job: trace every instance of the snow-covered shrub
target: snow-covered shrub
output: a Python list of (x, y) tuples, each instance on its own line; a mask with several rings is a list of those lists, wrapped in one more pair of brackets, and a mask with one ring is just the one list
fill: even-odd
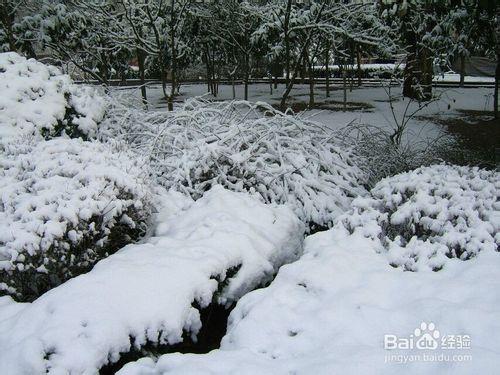
[(172, 113), (145, 113), (141, 111), (125, 110), (119, 107), (113, 109), (119, 113), (112, 116), (103, 124), (103, 133), (117, 128), (123, 137), (149, 157), (160, 183), (168, 187), (172, 187), (197, 199), (213, 186), (219, 184), (233, 191), (258, 192), (265, 202), (285, 203), (293, 207), (296, 213), (312, 229), (330, 226), (335, 217), (348, 209), (353, 198), (367, 193), (363, 186), (365, 179), (364, 175), (354, 162), (355, 158), (349, 148), (341, 148), (338, 141), (327, 128), (306, 118), (282, 113), (263, 103), (254, 104), (244, 101), (217, 103), (195, 99), (187, 101), (182, 108)]
[(412, 271), (429, 269), (440, 270), (446, 263), (449, 258), (468, 260), (482, 251), (498, 251), (500, 244), (500, 176), (498, 172), (469, 167), (452, 166), (443, 164), (427, 167), (422, 167), (410, 172), (383, 179), (372, 189), (370, 198), (359, 198), (353, 201), (353, 212), (342, 217), (339, 224), (344, 226), (351, 233), (359, 231), (370, 237), (379, 239), (391, 265)]
[[(304, 244), (304, 252), (299, 260), (281, 267), (276, 277), (268, 287), (252, 291), (239, 300), (229, 318), (227, 331), (221, 342), (220, 348), (205, 354), (181, 353), (169, 353), (159, 357), (151, 355), (126, 365), (116, 374), (120, 375), (249, 374), (382, 374), (386, 375), (451, 374), (493, 374), (498, 365), (498, 353), (490, 348), (498, 346), (500, 305), (500, 253), (483, 251), (473, 261), (465, 262), (455, 260), (439, 272), (405, 272), (389, 267), (385, 259), (376, 252), (379, 247), (378, 239), (367, 238), (361, 232), (349, 234), (341, 226), (306, 237)], [(414, 361), (390, 363), (381, 359), (388, 355), (422, 355), (421, 345), (426, 339), (425, 329), (415, 332), (415, 328), (421, 328), (422, 321), (433, 324), (440, 335), (433, 355), (450, 356), (454, 353), (466, 353), (475, 359), (471, 361)], [(416, 349), (386, 349), (383, 341), (388, 332), (399, 337), (412, 338)], [(462, 346), (456, 337), (472, 338), (472, 346)], [(12, 354), (8, 353), (6, 363), (13, 361)], [(427, 323), (428, 333), (434, 331)]]
[[(196, 202), (191, 202), (180, 210), (172, 210), (170, 199), (181, 200), (177, 196), (182, 194), (161, 195), (154, 235), (143, 243), (130, 245), (101, 261), (89, 272), (53, 289), (32, 303), (16, 304), (8, 297), (0, 298), (0, 359), (3, 374), (97, 374), (103, 366), (118, 361), (126, 353), (139, 353), (141, 349), (152, 345), (167, 347), (199, 337), (204, 320), (201, 311), (213, 305), (233, 304), (248, 292), (269, 281), (282, 265), (296, 260), (302, 250), (304, 227), (289, 207), (263, 204), (249, 194), (229, 192), (218, 185)], [(102, 373), (110, 373), (108, 368)]]
[(96, 134), (98, 124), (103, 118), (106, 108), (105, 100), (90, 87), (79, 86), (73, 83), (69, 76), (62, 74), (56, 67), (45, 65), (33, 59), (27, 59), (13, 52), (0, 53), (0, 139), (5, 140), (21, 135), (40, 135), (49, 138), (65, 133), (71, 137), (93, 138)]
[(17, 141), (4, 146), (0, 159), (0, 290), (21, 300), (31, 300), (47, 290), (74, 276), (90, 269), (95, 262), (141, 236), (150, 213), (150, 196), (147, 180), (142, 177), (143, 171), (138, 158), (121, 146), (84, 141), (80, 139), (58, 139), (36, 142)]
[(405, 129), (405, 139), (398, 144), (390, 140), (394, 133), (393, 129), (366, 124), (352, 123), (340, 130), (338, 135), (344, 146), (353, 148), (358, 156), (358, 165), (368, 177), (368, 185), (372, 187), (383, 178), (410, 171), (423, 166), (427, 166), (442, 162), (444, 160), (454, 163), (453, 155), (460, 147), (455, 138), (448, 134), (443, 134), (432, 139), (416, 134), (409, 129)]

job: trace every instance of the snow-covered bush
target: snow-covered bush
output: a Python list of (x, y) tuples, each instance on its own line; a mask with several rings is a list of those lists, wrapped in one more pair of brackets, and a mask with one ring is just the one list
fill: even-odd
[(40, 135), (49, 138), (65, 133), (71, 137), (93, 138), (96, 134), (98, 124), (103, 118), (106, 108), (105, 100), (93, 88), (75, 85), (69, 76), (62, 74), (56, 67), (45, 65), (33, 59), (27, 59), (13, 52), (0, 53), (0, 139), (4, 141), (20, 135)]
[[(349, 234), (342, 228), (335, 228), (306, 237), (303, 256), (293, 263), (282, 266), (270, 286), (253, 291), (240, 299), (229, 317), (227, 333), (222, 339), (220, 348), (206, 354), (172, 353), (142, 358), (138, 361), (126, 365), (116, 374), (120, 375), (251, 374), (391, 374), (495, 374), (498, 366), (498, 353), (490, 348), (498, 346), (500, 306), (500, 253), (483, 251), (471, 262), (456, 261), (439, 272), (405, 272), (389, 267), (385, 259), (376, 253), (378, 240), (365, 237), (361, 232)], [(470, 355), (474, 360), (444, 362), (440, 360), (420, 361), (383, 361), (388, 356), (422, 356), (422, 342), (432, 336), (420, 330), (422, 321), (433, 324), (436, 332), (440, 332), (437, 348), (427, 351), (432, 356)], [(415, 347), (387, 349), (384, 343), (385, 334), (414, 339)], [(462, 347), (459, 339), (467, 335), (473, 345)]]
[(290, 208), (276, 205), (266, 205), (247, 194), (230, 192), (217, 185), (196, 202), (190, 202), (179, 210), (172, 209), (169, 199), (182, 200), (175, 196), (180, 194), (162, 195), (154, 236), (143, 243), (130, 245), (101, 261), (89, 272), (53, 289), (32, 303), (16, 304), (8, 297), (0, 298), (0, 359), (3, 374), (96, 374), (107, 364), (116, 362), (126, 353), (138, 351), (148, 345), (170, 346), (197, 338), (204, 323), (202, 310), (214, 305), (232, 304), (247, 293), (271, 279), (282, 265), (296, 260), (302, 251), (304, 227)]
[(364, 174), (355, 165), (355, 158), (349, 148), (341, 148), (338, 141), (327, 128), (306, 118), (282, 113), (263, 103), (254, 104), (244, 101), (237, 101), (229, 103), (215, 103), (195, 99), (187, 101), (184, 107), (172, 113), (148, 113), (116, 107), (117, 115), (112, 115), (103, 125), (103, 133), (118, 129), (122, 136), (149, 157), (160, 183), (168, 187), (172, 187), (197, 199), (212, 186), (219, 184), (233, 191), (258, 192), (265, 202), (285, 203), (291, 206), (299, 217), (313, 230), (331, 225), (335, 217), (348, 209), (353, 198), (366, 193), (363, 184), (365, 180)]
[(498, 251), (500, 244), (500, 176), (498, 172), (483, 170), (477, 168), (453, 166), (441, 164), (428, 167), (422, 167), (410, 172), (383, 179), (372, 189), (370, 198), (359, 198), (353, 201), (353, 212), (342, 217), (339, 225), (343, 225), (351, 233), (359, 231), (370, 237), (379, 239), (391, 265), (412, 271), (429, 269), (440, 270), (446, 263), (449, 258), (468, 260), (482, 251)]
[(84, 141), (80, 139), (65, 139), (60, 138), (49, 141), (29, 142), (25, 139), (4, 146), (0, 158), (0, 288), (3, 294), (10, 294), (21, 300), (30, 300), (66, 280), (90, 269), (95, 262), (142, 235), (150, 212), (150, 195), (147, 180), (142, 177), (143, 171), (138, 158), (121, 146)]
[(368, 177), (368, 185), (372, 187), (383, 178), (410, 171), (423, 166), (427, 166), (442, 162), (444, 160), (455, 164), (457, 158), (453, 156), (459, 148), (463, 151), (463, 147), (459, 145), (454, 137), (448, 134), (443, 134), (434, 138), (426, 138), (408, 129), (404, 129), (404, 139), (399, 143), (395, 143), (391, 139), (394, 135), (394, 129), (354, 122), (340, 130), (338, 135), (341, 140), (343, 146), (353, 148), (358, 157), (358, 165)]

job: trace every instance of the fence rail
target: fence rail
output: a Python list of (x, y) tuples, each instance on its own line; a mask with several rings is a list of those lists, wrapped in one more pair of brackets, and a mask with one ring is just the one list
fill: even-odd
[[(141, 85), (141, 81), (138, 79), (129, 79), (125, 81), (115, 79), (117, 80), (109, 80), (107, 85), (114, 87), (132, 87)], [(492, 82), (477, 80), (479, 81), (470, 81), (464, 82), (463, 87), (470, 88), (494, 87), (495, 84), (493, 80)], [(362, 86), (369, 87), (379, 87), (384, 83), (388, 84), (389, 80), (378, 79), (374, 78), (362, 78), (361, 81)], [(458, 81), (452, 81), (440, 80), (433, 82), (433, 87), (461, 87)], [(257, 79), (251, 79), (248, 84), (266, 84), (275, 83), (274, 79), (261, 78)], [(187, 80), (180, 83), (183, 85), (202, 84), (206, 84), (207, 80)], [(338, 86), (343, 84), (343, 78), (331, 78), (329, 83), (333, 86)], [(144, 84), (148, 85), (161, 84), (161, 81), (157, 79), (147, 79)], [(76, 81), (76, 83), (83, 84), (88, 84), (99, 85), (100, 83), (94, 80), (90, 80), (86, 81)], [(314, 78), (314, 84), (326, 84), (326, 78)], [(297, 79), (296, 84), (309, 84), (309, 78), (302, 79)], [(233, 84), (233, 81), (223, 79), (217, 82), (220, 84), (227, 85)], [(278, 84), (284, 84), (286, 79), (280, 78), (276, 80)], [(235, 85), (240, 85), (245, 82), (242, 80), (234, 80)], [(358, 79), (355, 78), (353, 85), (357, 86)], [(350, 84), (348, 79), (348, 85)]]

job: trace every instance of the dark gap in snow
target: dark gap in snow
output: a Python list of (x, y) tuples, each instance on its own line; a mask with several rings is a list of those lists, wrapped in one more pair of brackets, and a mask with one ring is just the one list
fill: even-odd
[(218, 303), (218, 297), (227, 285), (230, 279), (234, 277), (241, 267), (241, 264), (227, 270), (224, 279), (221, 274), (211, 277), (219, 282), (218, 289), (215, 293), (211, 304), (204, 308), (201, 308), (197, 301), (193, 301), (192, 306), (200, 311), (200, 318), (202, 325), (198, 333), (196, 342), (192, 341), (190, 332), (184, 332), (182, 342), (172, 345), (149, 342), (139, 349), (135, 348), (133, 336), (131, 339), (131, 351), (122, 354), (117, 362), (108, 364), (101, 368), (99, 372), (102, 375), (114, 374), (126, 364), (137, 360), (143, 357), (158, 357), (164, 354), (177, 352), (184, 353), (204, 354), (220, 347), (220, 342), (226, 333), (228, 318), (236, 303), (225, 306)]
[[(114, 374), (122, 368), (126, 364), (147, 356), (152, 357), (158, 357), (164, 354), (177, 352), (182, 353), (186, 353), (203, 354), (215, 349), (219, 348), (221, 340), (226, 333), (228, 317), (235, 305), (233, 304), (227, 308), (216, 303), (212, 303), (207, 307), (200, 310), (200, 314), (202, 326), (197, 336), (197, 342), (193, 342), (189, 333), (184, 333), (182, 342), (174, 345), (160, 345), (153, 343), (149, 343), (139, 349), (133, 349), (126, 353), (122, 354), (117, 362), (108, 364), (100, 369), (99, 373), (102, 375)], [(131, 338), (131, 346), (134, 347), (133, 342), (133, 338)]]
[(319, 232), (325, 231), (330, 229), (330, 226), (326, 225), (322, 225), (312, 222), (310, 223), (309, 224), (309, 230), (308, 235), (311, 235), (316, 233)]

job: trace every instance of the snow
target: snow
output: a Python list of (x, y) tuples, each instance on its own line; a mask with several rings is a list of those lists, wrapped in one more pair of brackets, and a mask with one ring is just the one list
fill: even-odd
[[(331, 83), (331, 98), (325, 98), (325, 84), (315, 84), (315, 100), (320, 109), (305, 110), (304, 116), (312, 115), (311, 120), (323, 124), (335, 134), (350, 124), (367, 124), (381, 129), (390, 130), (395, 127), (394, 119), (391, 111), (386, 87), (364, 85), (360, 87), (354, 86), (352, 91), (347, 90), (347, 102), (367, 104), (373, 108), (342, 111), (343, 94), (342, 85)], [(404, 139), (404, 143), (410, 145), (418, 143), (425, 143), (429, 140), (438, 139), (447, 134), (443, 126), (437, 123), (432, 117), (439, 118), (446, 118), (463, 116), (462, 111), (487, 111), (491, 108), (493, 90), (489, 88), (441, 88), (437, 87), (433, 89), (439, 99), (417, 113), (415, 117), (409, 119), (406, 133)], [(179, 101), (203, 95), (207, 99), (213, 99), (219, 101), (229, 101), (233, 99), (231, 85), (219, 85), (219, 93), (216, 99), (208, 94), (206, 84), (181, 84)], [(250, 84), (249, 89), (249, 101), (254, 102), (262, 101), (272, 105), (279, 105), (285, 86), (281, 84), (270, 93), (269, 84)], [(147, 93), (151, 108), (162, 111), (166, 111), (167, 106), (163, 96), (161, 86), (153, 84), (147, 86)], [(391, 87), (391, 93), (395, 98), (394, 103), (396, 118), (402, 121), (409, 100), (400, 100), (401, 87)], [(297, 83), (291, 91), (291, 102), (308, 103), (309, 97), (309, 85)], [(128, 92), (139, 99), (141, 91), (137, 88), (129, 87), (125, 89), (112, 88), (112, 94)], [(244, 85), (235, 85), (236, 100), (243, 98)], [(412, 113), (419, 105), (416, 101), (409, 106), (407, 113)], [(177, 108), (182, 107), (181, 102), (173, 104)]]
[[(498, 172), (444, 165), (425, 167), (381, 180), (369, 193), (365, 188), (368, 176), (359, 167), (359, 157), (340, 138), (344, 125), (365, 123), (389, 131), (395, 126), (384, 87), (360, 87), (348, 92), (348, 100), (372, 105), (356, 112), (340, 112), (342, 92), (333, 84), (332, 99), (324, 99), (324, 85), (316, 85), (318, 102), (327, 110), (309, 110), (296, 115), (278, 113), (271, 106), (279, 103), (283, 85), (271, 95), (267, 84), (250, 85), (250, 98), (257, 103), (231, 99), (231, 86), (220, 85), (219, 103), (198, 98), (175, 104), (177, 111), (166, 113), (159, 86), (148, 87), (151, 111), (140, 110), (141, 102), (123, 103), (111, 98), (111, 105), (93, 88), (75, 85), (57, 70), (13, 53), (0, 54), (0, 291), (19, 297), (16, 283), (21, 280), (31, 287), (40, 277), (60, 278), (57, 267), (85, 266), (82, 272), (66, 274), (60, 284), (30, 303), (18, 303), (8, 296), (0, 298), (0, 361), (3, 374), (91, 374), (148, 344), (173, 345), (198, 334), (201, 327), (200, 310), (213, 303), (234, 307), (221, 348), (204, 355), (172, 353), (156, 358), (144, 358), (124, 366), (119, 374), (267, 374), (442, 373), (446, 374), (495, 373), (499, 362), (500, 312), (500, 180)], [(463, 88), (437, 91), (441, 98), (417, 114), (427, 116), (458, 115), (463, 109), (485, 110), (492, 90)], [(473, 341), (470, 349), (452, 350), (384, 349), (384, 335), (419, 336), (424, 329), (440, 339), (446, 335), (467, 335)], [(110, 255), (98, 253), (118, 225), (128, 228), (117, 236), (131, 243), (128, 233), (151, 223), (146, 237)], [(411, 118), (404, 143), (415, 144), (417, 139), (436, 139), (442, 134), (439, 125), (421, 118)], [(471, 361), (408, 361), (408, 355), (472, 355)], [(69, 133), (46, 142), (40, 135), (57, 136), (61, 125), (75, 126), (84, 138), (101, 140), (68, 139)], [(205, 93), (205, 85), (182, 85), (180, 100)], [(308, 102), (308, 85), (295, 85), (291, 102)], [(395, 99), (395, 118), (403, 120), (408, 101)], [(67, 252), (78, 241), (84, 242), (82, 259)], [(304, 231), (333, 226), (330, 230), (303, 239)], [(89, 246), (83, 241), (89, 233), (98, 239)], [(149, 173), (164, 186), (160, 188), (148, 179)], [(131, 90), (112, 89), (114, 97)], [(273, 280), (268, 288), (255, 289)], [(418, 103), (409, 103), (410, 113)], [(242, 86), (235, 87), (242, 97)]]
[[(42, 133), (52, 134), (58, 131), (57, 127), (63, 123), (67, 125), (72, 122), (81, 133), (89, 138), (95, 136), (97, 125), (102, 119), (105, 113), (106, 107), (104, 98), (97, 93), (94, 88), (79, 86), (73, 83), (69, 76), (62, 74), (56, 67), (45, 65), (33, 59), (27, 59), (13, 52), (0, 53), (0, 114), (0, 138), (3, 142), (18, 136), (33, 135), (38, 136)], [(70, 112), (71, 108), (75, 113)]]
[[(404, 63), (397, 63), (399, 64), (391, 63), (364, 63), (360, 64), (361, 70), (378, 71), (393, 71), (397, 70), (404, 69), (405, 65)], [(334, 64), (328, 66), (329, 70), (333, 71), (337, 71), (342, 68), (338, 65)], [(325, 70), (325, 65), (312, 66), (314, 70)], [(347, 70), (352, 68), (357, 69), (357, 64), (347, 64)]]
[[(434, 76), (434, 81), (439, 82), (460, 82), (460, 74), (458, 73), (445, 73)], [(469, 83), (492, 83), (496, 82), (494, 77), (480, 76), (464, 76), (464, 82)]]
[(104, 118), (107, 108), (107, 104), (105, 98), (98, 93), (95, 88), (82, 85), (73, 85), (69, 102), (69, 105), (79, 114), (73, 119), (73, 123), (76, 124), (79, 130), (90, 138), (94, 138), (98, 129), (98, 125)]
[[(122, 222), (130, 230), (139, 229), (147, 221), (151, 196), (149, 179), (142, 159), (120, 144), (103, 144), (96, 142), (85, 142), (80, 139), (68, 139), (59, 138), (48, 141), (39, 141), (23, 139), (5, 144), (0, 158), (0, 289), (16, 294), (22, 290), (13, 291), (25, 283), (12, 277), (12, 272), (32, 272), (47, 273), (47, 269), (60, 277), (61, 273), (54, 271), (53, 266), (59, 271), (63, 267), (78, 267), (98, 260), (98, 245), (105, 246), (114, 227)], [(83, 249), (84, 256), (74, 249), (80, 242), (84, 243), (93, 237), (92, 249)]]
[[(500, 252), (482, 252), (466, 263), (455, 258), (440, 272), (406, 272), (390, 267), (384, 257), (376, 252), (377, 240), (364, 236), (360, 231), (350, 234), (340, 226), (308, 237), (305, 242), (304, 255), (296, 262), (282, 267), (270, 287), (252, 292), (243, 297), (231, 313), (228, 331), (222, 342), (221, 348), (204, 355), (172, 353), (161, 356), (157, 361), (147, 358), (125, 365), (119, 375), (200, 374), (356, 374), (411, 374), (434, 373), (445, 374), (496, 373), (500, 356), (497, 345), (500, 329), (498, 318), (500, 311)], [(470, 335), (471, 349), (438, 349), (434, 350), (408, 349), (384, 350), (384, 335), (393, 334), (401, 338), (408, 338), (422, 322), (433, 322), (442, 337), (449, 335)], [(449, 360), (422, 361), (423, 354), (449, 356)], [(407, 363), (391, 362), (389, 355), (406, 356)], [(452, 355), (471, 355), (473, 360), (453, 361)], [(410, 355), (421, 356), (419, 361), (408, 359)]]
[(172, 113), (136, 110), (127, 107), (127, 113), (118, 102), (110, 112), (110, 118), (102, 123), (100, 132), (125, 139), (142, 154), (148, 156), (160, 184), (187, 194), (196, 199), (213, 185), (220, 184), (233, 191), (246, 191), (259, 194), (265, 202), (285, 203), (291, 207), (305, 224), (327, 227), (332, 224), (336, 216), (348, 209), (353, 198), (367, 193), (364, 188), (365, 176), (355, 164), (355, 156), (348, 146), (341, 148), (339, 139), (332, 135), (330, 129), (303, 117), (278, 112), (266, 103), (241, 101), (215, 103), (197, 99), (189, 99), (182, 107)]
[[(265, 204), (246, 194), (230, 192), (216, 185), (195, 203), (187, 205), (184, 198), (180, 204), (169, 202), (172, 198), (179, 200), (178, 193), (164, 197), (167, 214), (160, 212), (154, 237), (141, 244), (130, 245), (98, 263), (91, 272), (75, 278), (50, 291), (30, 304), (16, 304), (7, 297), (0, 298), (0, 360), (3, 374), (42, 373), (60, 374), (67, 373), (94, 373), (105, 364), (119, 360), (120, 353), (131, 351), (131, 339), (136, 347), (147, 343), (174, 344), (182, 341), (183, 331), (195, 337), (201, 326), (199, 312), (192, 304), (196, 301), (202, 308), (214, 301), (223, 304), (231, 303), (270, 278), (282, 264), (296, 259), (302, 248), (303, 226), (289, 208)], [(218, 295), (216, 277), (225, 280), (227, 270), (242, 265)], [(167, 213), (176, 206), (182, 210), (175, 214)]]
[(359, 197), (352, 202), (353, 211), (340, 219), (342, 225), (352, 232), (359, 231), (372, 238), (380, 241), (377, 251), (386, 254), (388, 261), (392, 266), (414, 271), (437, 270), (448, 266), (450, 259), (457, 258), (467, 260), (477, 256), (479, 252), (492, 252), (500, 250), (500, 177), (498, 172), (483, 170), (477, 168), (441, 165), (422, 167), (412, 171), (384, 179), (371, 190), (371, 198)]

